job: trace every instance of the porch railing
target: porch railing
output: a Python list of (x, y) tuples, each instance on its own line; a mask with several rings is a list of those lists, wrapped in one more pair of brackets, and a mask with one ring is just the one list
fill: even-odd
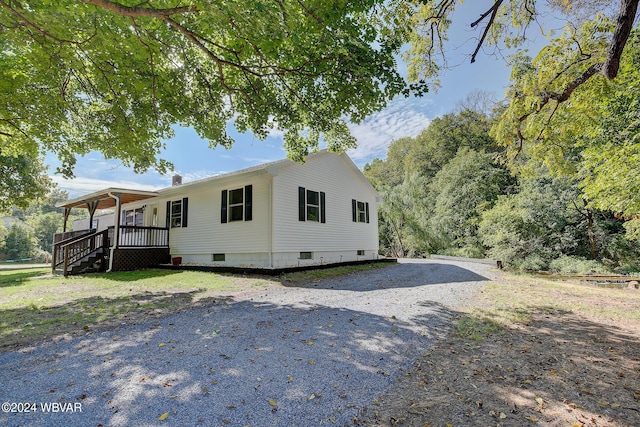
[[(119, 228), (119, 232), (118, 247), (169, 247), (169, 229), (165, 227), (152, 227), (130, 226), (121, 225)], [(115, 227), (112, 226), (108, 228), (109, 238), (112, 243), (116, 241), (113, 239)]]
[(54, 244), (54, 250), (52, 264), (53, 271), (62, 266), (63, 274), (67, 275), (69, 266), (96, 252), (101, 248), (106, 249), (109, 245), (108, 234), (106, 229), (104, 231), (87, 235), (85, 234), (77, 237), (73, 237)]

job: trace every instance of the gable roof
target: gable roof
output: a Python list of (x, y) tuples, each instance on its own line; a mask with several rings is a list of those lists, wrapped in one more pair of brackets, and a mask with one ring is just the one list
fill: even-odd
[[(132, 189), (110, 188), (72, 199), (55, 206), (69, 208), (86, 208), (88, 203), (98, 201), (97, 209), (105, 209), (115, 207), (115, 199), (109, 195), (119, 193), (122, 195), (122, 204), (130, 203), (168, 194), (182, 192), (185, 188), (217, 181), (221, 181), (238, 177), (242, 177), (265, 174), (275, 174), (284, 167), (298, 163), (288, 159), (283, 159), (266, 163), (235, 171), (205, 178), (179, 185), (170, 186), (156, 191), (145, 191)], [(311, 160), (317, 156), (325, 155), (329, 153), (339, 156), (370, 189), (380, 199), (379, 194), (358, 168), (348, 155), (329, 152), (325, 149), (309, 155), (306, 160)]]

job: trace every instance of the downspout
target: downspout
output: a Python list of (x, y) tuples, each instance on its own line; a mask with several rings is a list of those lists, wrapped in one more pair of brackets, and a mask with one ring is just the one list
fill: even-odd
[(269, 196), (268, 194), (269, 206), (269, 217), (268, 222), (269, 226), (268, 235), (268, 241), (269, 251), (268, 255), (269, 259), (269, 265), (271, 269), (274, 266), (273, 261), (273, 209), (274, 204), (273, 201), (273, 176), (270, 176), (270, 179), (268, 181), (268, 188)]
[(119, 243), (120, 216), (121, 214), (121, 193), (114, 194), (108, 191), (108, 196), (112, 197), (116, 202), (116, 212), (114, 220), (114, 242), (111, 243), (109, 261), (109, 266), (106, 272), (111, 272), (113, 267), (113, 262), (115, 249), (118, 247)]

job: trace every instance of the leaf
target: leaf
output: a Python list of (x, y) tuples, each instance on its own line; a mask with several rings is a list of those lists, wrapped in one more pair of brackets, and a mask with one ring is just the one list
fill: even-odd
[(276, 405), (277, 407), (277, 403), (276, 399), (269, 399), (269, 401), (268, 401), (270, 405), (275, 407)]
[(312, 359), (309, 359), (308, 362), (309, 364), (314, 365), (317, 363)]
[(538, 418), (531, 416), (526, 416), (525, 418), (530, 421), (533, 422), (538, 422), (539, 420)]
[(541, 397), (536, 397), (535, 399), (539, 406), (543, 406), (544, 401), (543, 400)]
[(504, 412), (500, 412), (499, 417), (501, 419), (506, 419), (507, 417), (507, 416)]
[(161, 415), (158, 419), (160, 421), (162, 421), (168, 418), (169, 414), (169, 412), (165, 412), (165, 413)]
[(157, 346), (160, 347), (162, 347), (166, 345), (165, 343), (161, 343)]

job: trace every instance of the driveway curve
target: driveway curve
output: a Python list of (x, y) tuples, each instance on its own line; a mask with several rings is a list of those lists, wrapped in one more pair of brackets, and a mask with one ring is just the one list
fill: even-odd
[(459, 306), (473, 303), (477, 292), (487, 281), (496, 279), (496, 273), (486, 264), (422, 260), (403, 260), (396, 265), (315, 282), (302, 287), (286, 287), (221, 299), (215, 305), (157, 319), (145, 324), (126, 325), (61, 342), (0, 354), (0, 402), (14, 403), (13, 409), (3, 404), (0, 425), (17, 426), (198, 426), (290, 426), (351, 425), (362, 409), (376, 404), (376, 398), (409, 369), (416, 358), (429, 347), (435, 336), (446, 331)]

